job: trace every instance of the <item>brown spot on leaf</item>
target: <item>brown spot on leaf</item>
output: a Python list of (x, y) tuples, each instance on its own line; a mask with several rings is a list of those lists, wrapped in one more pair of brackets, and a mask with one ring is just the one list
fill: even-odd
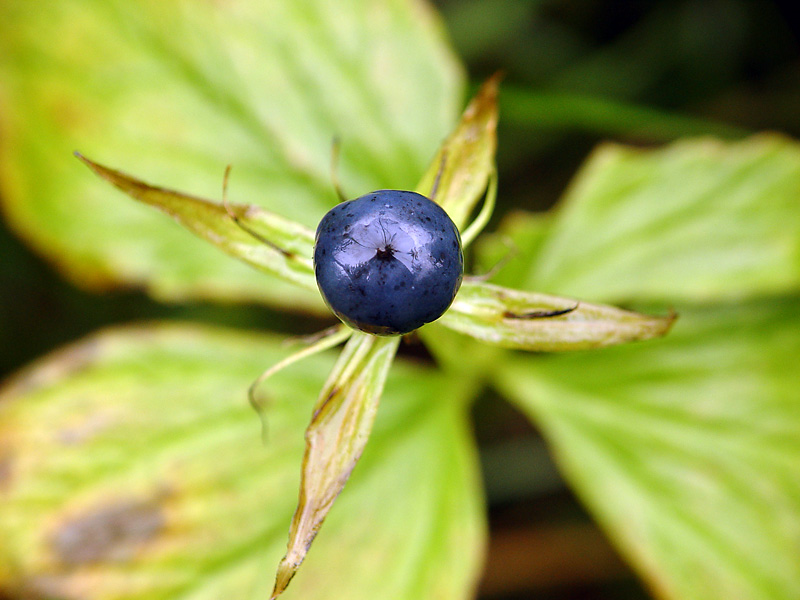
[(122, 500), (89, 510), (62, 524), (52, 537), (51, 546), (58, 560), (65, 565), (73, 566), (101, 562), (112, 562), (123, 561), (131, 558), (144, 543), (156, 537), (165, 525), (165, 519), (159, 498), (147, 500)]
[(0, 454), (0, 492), (6, 489), (10, 486), (11, 478), (13, 473), (12, 468), (12, 461), (11, 456)]
[[(9, 600), (48, 600), (52, 599), (65, 600), (86, 600), (86, 596), (82, 595), (75, 591), (70, 589), (68, 578), (63, 575), (49, 574), (37, 574), (21, 582), (20, 589), (10, 593)], [(0, 592), (0, 600), (5, 600), (5, 599)]]

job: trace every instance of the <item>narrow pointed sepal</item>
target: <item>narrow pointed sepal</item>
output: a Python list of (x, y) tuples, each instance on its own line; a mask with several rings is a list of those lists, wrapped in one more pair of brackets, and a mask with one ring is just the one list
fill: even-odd
[(317, 290), (311, 258), (313, 252), (314, 232), (302, 225), (281, 217), (257, 206), (229, 204), (227, 208), (221, 204), (160, 187), (153, 186), (127, 174), (104, 166), (76, 153), (77, 157), (99, 176), (138, 201), (156, 208), (171, 216), (180, 224), (202, 238), (210, 242), (232, 256), (263, 271), (310, 290)]
[(496, 132), (498, 120), (498, 109), (497, 105), (498, 87), (501, 76), (497, 74), (487, 80), (481, 87), (466, 108), (458, 124), (442, 145), (417, 188), (417, 192), (432, 198), (443, 207), (460, 230), (464, 230), (468, 219), (486, 190), (488, 181), (494, 170), (497, 141)]
[(287, 551), (278, 568), (272, 598), (276, 598), (284, 591), (302, 563), (325, 517), (344, 486), (361, 455), (370, 434), (385, 381), (399, 342), (400, 337), (381, 337), (355, 332), (346, 345), (321, 393), (305, 435), (306, 443), (298, 505), (290, 529)]
[(544, 294), (515, 290), (485, 283), (465, 281), (450, 309), (438, 322), (449, 328), (483, 341), (507, 348), (535, 351), (551, 352), (590, 349), (663, 336), (669, 331), (677, 315), (652, 316), (624, 310), (612, 306), (593, 304)]

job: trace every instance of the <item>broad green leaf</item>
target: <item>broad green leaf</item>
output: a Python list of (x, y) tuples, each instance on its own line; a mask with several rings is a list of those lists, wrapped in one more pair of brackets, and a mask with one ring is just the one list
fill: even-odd
[(508, 348), (545, 352), (579, 350), (601, 347), (662, 336), (669, 331), (675, 316), (661, 317), (649, 316), (604, 305), (598, 305), (549, 295), (520, 291), (484, 283), (465, 281), (451, 307), (439, 321), (442, 325), (484, 341)]
[(233, 256), (268, 273), (312, 291), (317, 291), (312, 261), (314, 234), (312, 230), (255, 206), (228, 205), (227, 211), (222, 205), (174, 191), (152, 186), (118, 171), (100, 165), (84, 157), (78, 157), (102, 178), (137, 200), (163, 211), (189, 230)]
[(351, 337), (321, 392), (305, 435), (306, 445), (298, 505), (291, 526), (287, 551), (279, 565), (272, 597), (276, 598), (283, 593), (303, 561), (323, 521), (343, 488), (360, 457), (369, 438), (387, 375), (399, 343), (399, 336), (381, 337), (355, 332)]
[[(267, 598), (275, 565), (285, 550), (286, 532), (296, 503), (303, 435), (315, 398), (334, 362), (332, 354), (319, 355), (293, 365), (269, 379), (269, 440), (262, 446), (259, 419), (246, 401), (246, 387), (263, 368), (289, 353), (276, 338), (187, 325), (155, 325), (106, 331), (44, 359), (4, 387), (0, 399), (0, 596), (70, 598), (85, 600)], [(479, 566), (484, 532), (479, 479), (463, 400), (473, 391), (463, 380), (456, 386), (432, 370), (395, 363), (368, 447), (285, 598), (471, 598)]]
[[(800, 289), (800, 147), (794, 141), (774, 135), (765, 135), (730, 144), (706, 139), (683, 141), (652, 151), (609, 145), (601, 147), (587, 163), (552, 216), (543, 237), (540, 222), (531, 222), (529, 243), (524, 232), (510, 220), (501, 232), (510, 228), (524, 249), (497, 278), (497, 282), (516, 287), (599, 300), (639, 298), (699, 300), (779, 293)], [(491, 262), (503, 251), (494, 241)]]
[(796, 298), (684, 310), (672, 333), (662, 340), (586, 353), (517, 358), (499, 371), (497, 380), (501, 388), (543, 429), (566, 476), (629, 560), (644, 577), (656, 597), (671, 600), (792, 600), (800, 597), (800, 400), (797, 382), (797, 357), (800, 351), (800, 300)]
[(312, 229), (336, 200), (330, 175), (331, 140), (337, 135), (342, 143), (340, 174), (346, 192), (353, 196), (381, 188), (413, 189), (461, 109), (463, 81), (461, 69), (445, 42), (438, 16), (421, 0), (286, 0), (225, 2), (92, 0), (65, 0), (42, 7), (23, 0), (9, 0), (0, 9), (0, 182), (5, 212), (15, 229), (73, 279), (89, 286), (138, 285), (162, 299), (212, 298), (254, 300), (291, 308), (325, 310), (318, 296), (260, 276), (186, 233), (145, 207), (130, 203), (90, 176), (70, 155), (75, 150), (151, 182), (201, 198), (219, 198), (225, 165), (233, 165), (229, 197), (233, 203), (254, 204)]
[(447, 212), (459, 229), (463, 231), (470, 215), (478, 202), (483, 195), (494, 169), (497, 140), (496, 133), (498, 118), (497, 103), (499, 76), (495, 75), (484, 83), (465, 110), (458, 124), (442, 145), (418, 186), (417, 191), (436, 200)]

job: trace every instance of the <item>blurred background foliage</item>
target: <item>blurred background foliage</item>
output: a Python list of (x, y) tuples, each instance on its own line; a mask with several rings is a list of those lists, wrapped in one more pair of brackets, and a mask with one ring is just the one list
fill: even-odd
[[(504, 70), (498, 157), (501, 189), (496, 219), (515, 207), (541, 211), (553, 204), (588, 153), (600, 140), (613, 139), (636, 145), (655, 145), (681, 137), (709, 134), (732, 139), (757, 130), (774, 130), (800, 136), (800, 23), (792, 19), (793, 4), (760, 0), (723, 0), (642, 2), (585, 0), (439, 0), (435, 3), (442, 13), (457, 53), (464, 59), (474, 86), (496, 70)], [(647, 598), (646, 594), (564, 486), (537, 433), (510, 406), (487, 396), (474, 407), (491, 513), (492, 539), (482, 596), (495, 599), (538, 598)], [(106, 325), (144, 319), (177, 318), (295, 334), (316, 331), (328, 321), (272, 311), (263, 307), (222, 306), (202, 303), (174, 306), (156, 303), (134, 289), (99, 295), (75, 289), (0, 223), (0, 375), (5, 376), (37, 356)]]

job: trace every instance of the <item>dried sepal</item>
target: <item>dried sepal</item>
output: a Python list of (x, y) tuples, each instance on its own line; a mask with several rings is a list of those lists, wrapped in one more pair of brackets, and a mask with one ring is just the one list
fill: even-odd
[[(205, 239), (232, 256), (261, 270), (307, 289), (316, 290), (311, 254), (314, 242), (314, 232), (304, 226), (256, 206), (231, 204), (227, 206), (176, 191), (154, 186), (121, 172), (104, 166), (76, 153), (77, 157), (99, 176), (135, 199), (158, 209), (173, 217), (176, 221), (200, 237)], [(256, 233), (256, 237), (244, 230), (240, 224)]]
[(466, 108), (458, 124), (443, 144), (417, 187), (418, 192), (434, 199), (444, 208), (459, 228), (463, 230), (468, 218), (483, 195), (494, 169), (497, 142), (496, 133), (498, 118), (497, 98), (500, 75), (495, 75), (486, 81)]
[(505, 348), (549, 352), (590, 349), (662, 336), (668, 332), (676, 316), (652, 316), (624, 310), (612, 306), (593, 304), (545, 294), (515, 290), (481, 282), (465, 281), (451, 308), (439, 321), (442, 325), (473, 337)]
[(321, 392), (305, 435), (306, 443), (298, 505), (291, 526), (286, 554), (279, 564), (272, 596), (273, 600), (284, 591), (302, 563), (325, 517), (345, 484), (362, 453), (370, 434), (385, 381), (399, 342), (399, 337), (379, 337), (355, 331), (344, 349)]

